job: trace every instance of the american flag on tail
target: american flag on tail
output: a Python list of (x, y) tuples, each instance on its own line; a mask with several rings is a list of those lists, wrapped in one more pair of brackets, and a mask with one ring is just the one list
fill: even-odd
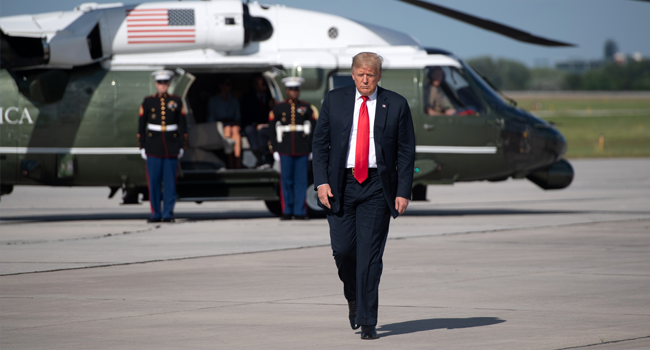
[(187, 43), (195, 43), (195, 20), (194, 9), (133, 9), (126, 11), (128, 44), (164, 44)]

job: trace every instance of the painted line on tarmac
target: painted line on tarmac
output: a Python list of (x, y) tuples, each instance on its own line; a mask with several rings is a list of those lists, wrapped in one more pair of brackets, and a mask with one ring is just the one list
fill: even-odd
[(156, 229), (160, 229), (161, 225), (156, 225), (155, 227), (151, 227), (147, 229), (142, 230), (128, 231), (124, 231), (120, 233), (109, 233), (101, 235), (86, 237), (81, 237), (64, 239), (48, 240), (24, 241), (8, 241), (0, 242), (0, 245), (27, 245), (31, 244), (52, 243), (68, 242), (72, 241), (89, 240), (122, 236), (126, 235), (142, 233), (149, 232)]
[(639, 340), (643, 339), (647, 339), (650, 338), (650, 336), (644, 336), (642, 337), (641, 337), (626, 339), (610, 341), (585, 345), (570, 347), (555, 349), (558, 350), (579, 349), (593, 346), (597, 346), (607, 344), (611, 344), (629, 341)]
[[(88, 266), (64, 268), (48, 270), (2, 274), (0, 276), (11, 276), (42, 273), (57, 272), (75, 270), (100, 268), (143, 264), (186, 260), (207, 258), (222, 257), (262, 253), (288, 251), (313, 248), (326, 247), (330, 247), (330, 243), (314, 245), (284, 248), (254, 251), (219, 254), (158, 259), (142, 261), (116, 263)], [(516, 227), (485, 230), (469, 231), (433, 234), (406, 236), (391, 238), (388, 240), (401, 240), (417, 238), (462, 235), (484, 233), (505, 232), (519, 230), (531, 230), (545, 228), (566, 227), (590, 225), (606, 223), (631, 222), (650, 221), (650, 217), (645, 217), (641, 218), (582, 222), (554, 225), (546, 225), (523, 227)]]

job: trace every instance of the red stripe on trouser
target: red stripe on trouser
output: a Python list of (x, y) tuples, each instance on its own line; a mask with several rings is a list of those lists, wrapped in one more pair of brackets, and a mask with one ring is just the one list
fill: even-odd
[(280, 193), (281, 207), (282, 211), (282, 215), (284, 215), (285, 204), (283, 196), (282, 178), (281, 169), (282, 169), (280, 160), (278, 160), (278, 162), (280, 166), (279, 186)]
[(152, 198), (151, 187), (149, 179), (148, 168), (146, 161), (145, 159), (145, 164), (146, 176), (148, 185), (149, 195), (149, 200), (150, 204), (151, 214), (154, 214), (154, 210), (151, 202)]

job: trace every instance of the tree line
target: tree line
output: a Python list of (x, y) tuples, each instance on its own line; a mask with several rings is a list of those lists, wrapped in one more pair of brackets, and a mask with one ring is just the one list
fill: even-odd
[(488, 79), (493, 85), (502, 90), (543, 90), (547, 91), (560, 90), (650, 90), (650, 60), (643, 60), (639, 62), (632, 61), (622, 66), (612, 63), (607, 64), (601, 68), (590, 70), (583, 74), (569, 73), (551, 68), (529, 68), (523, 63), (513, 60), (502, 58), (495, 59), (486, 56), (470, 59), (466, 61), (474, 70)]

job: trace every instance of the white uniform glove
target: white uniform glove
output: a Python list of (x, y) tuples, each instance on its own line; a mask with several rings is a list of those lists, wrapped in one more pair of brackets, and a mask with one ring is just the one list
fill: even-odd
[(184, 153), (184, 149), (181, 148), (179, 151), (178, 157), (179, 159), (183, 157)]
[(280, 161), (280, 154), (278, 152), (274, 152), (273, 155), (274, 160), (276, 161)]
[(146, 152), (144, 148), (142, 148), (141, 151), (141, 156), (145, 161), (147, 158)]

